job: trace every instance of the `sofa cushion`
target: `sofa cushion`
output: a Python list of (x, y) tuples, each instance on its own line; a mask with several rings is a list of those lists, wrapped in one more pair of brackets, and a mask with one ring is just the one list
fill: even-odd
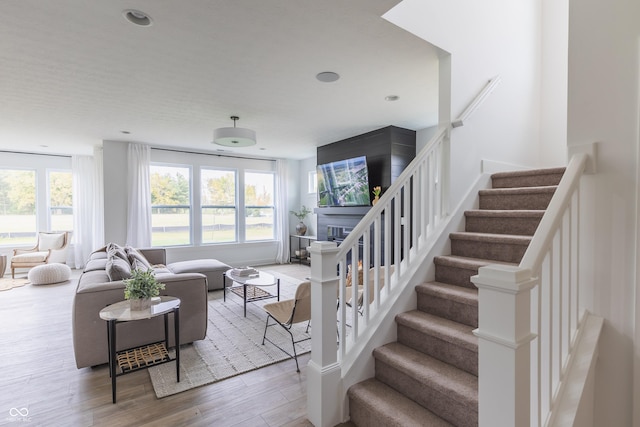
[(21, 263), (31, 263), (44, 262), (49, 253), (48, 251), (40, 252), (31, 252), (15, 255), (12, 258), (12, 263), (16, 264)]
[(131, 277), (131, 266), (128, 261), (121, 258), (117, 256), (109, 257), (106, 263), (106, 272), (108, 276), (110, 281), (115, 281), (127, 279)]
[(97, 270), (106, 270), (107, 259), (106, 257), (104, 258), (90, 259), (87, 263), (84, 269), (84, 272), (92, 271)]
[(232, 267), (216, 259), (197, 259), (195, 260), (179, 261), (167, 265), (169, 270), (176, 274), (183, 273), (195, 272), (203, 274), (207, 277), (208, 287), (209, 290), (222, 289), (224, 286), (224, 273)]

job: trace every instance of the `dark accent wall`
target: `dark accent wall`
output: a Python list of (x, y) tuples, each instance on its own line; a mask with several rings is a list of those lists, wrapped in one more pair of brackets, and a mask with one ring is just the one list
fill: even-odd
[[(317, 148), (317, 165), (366, 155), (370, 190), (375, 186), (381, 186), (384, 193), (413, 159), (416, 153), (416, 132), (411, 130), (392, 126), (388, 126), (367, 133), (322, 146)], [(319, 241), (327, 241), (327, 225), (354, 227), (368, 211), (370, 207), (323, 207), (314, 209), (318, 219), (317, 237)]]
[(370, 189), (379, 184), (384, 192), (395, 180), (415, 157), (416, 149), (416, 132), (411, 130), (392, 126), (389, 126), (360, 135), (322, 146), (317, 148), (317, 165), (366, 155)]

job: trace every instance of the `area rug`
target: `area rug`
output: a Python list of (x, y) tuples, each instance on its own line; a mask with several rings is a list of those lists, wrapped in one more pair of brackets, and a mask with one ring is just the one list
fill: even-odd
[(10, 277), (3, 277), (5, 278), (0, 278), (0, 291), (4, 291), (12, 289), (12, 288), (24, 286), (25, 284), (29, 283), (28, 279), (24, 278), (16, 278), (14, 279)]
[[(291, 358), (268, 341), (262, 346), (262, 341), (267, 315), (261, 307), (265, 303), (277, 301), (270, 299), (247, 304), (247, 317), (243, 317), (243, 306), (242, 299), (227, 290), (226, 303), (223, 299), (223, 291), (209, 292), (209, 305), (207, 334), (206, 339), (181, 347), (180, 358), (181, 381), (177, 384), (175, 374), (175, 361), (148, 369), (157, 398), (161, 398), (225, 379)], [(291, 337), (278, 325), (269, 327), (268, 337), (281, 347), (291, 352), (292, 348)], [(296, 287), (300, 280), (273, 271), (269, 271), (281, 279), (281, 300), (293, 297)], [(292, 331), (296, 340), (310, 336), (310, 331), (306, 334), (306, 323), (293, 326)], [(307, 340), (296, 345), (298, 355), (310, 352), (311, 341)], [(295, 374), (295, 361), (291, 360), (291, 371)], [(275, 292), (275, 286), (264, 289)]]

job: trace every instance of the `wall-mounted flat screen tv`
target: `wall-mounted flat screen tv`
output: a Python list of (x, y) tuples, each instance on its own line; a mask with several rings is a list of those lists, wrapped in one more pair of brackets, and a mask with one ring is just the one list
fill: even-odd
[(318, 199), (318, 206), (322, 207), (345, 206), (370, 206), (370, 193), (369, 189), (367, 164), (365, 155), (360, 157), (337, 161), (317, 166), (317, 175), (318, 185), (317, 189)]

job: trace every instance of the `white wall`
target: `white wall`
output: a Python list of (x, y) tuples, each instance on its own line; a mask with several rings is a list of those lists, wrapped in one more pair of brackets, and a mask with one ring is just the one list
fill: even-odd
[(596, 400), (594, 425), (628, 426), (640, 424), (640, 417), (632, 411), (638, 411), (639, 387), (638, 359), (640, 354), (638, 309), (640, 305), (638, 301), (638, 120), (639, 73), (640, 2), (623, 0), (580, 0), (569, 3), (568, 112), (568, 141), (570, 146), (598, 140), (598, 174), (591, 178), (590, 186), (596, 192), (593, 204), (595, 215), (590, 247), (594, 269), (593, 281), (595, 286), (590, 296), (595, 313), (605, 318), (600, 354), (596, 371)]
[[(452, 175), (451, 180), (451, 206), (457, 205), (469, 187), (480, 174), (480, 163), (482, 158), (535, 167), (541, 164), (539, 144), (540, 96), (540, 6), (537, 0), (488, 0), (477, 2), (458, 0), (405, 0), (385, 15), (388, 20), (426, 40), (449, 54), (449, 58), (443, 53), (443, 61), (450, 61), (441, 71), (440, 79), (445, 83), (447, 77), (442, 72), (450, 67), (450, 113), (453, 120), (459, 115), (491, 78), (500, 75), (502, 82), (463, 127), (454, 129), (451, 134)], [(439, 113), (443, 118), (447, 111)]]
[[(304, 222), (308, 229), (306, 235), (317, 235), (317, 215), (313, 211), (317, 206), (317, 193), (310, 193), (308, 188), (309, 172), (316, 171), (317, 160), (316, 156), (305, 159), (299, 161), (299, 182), (300, 184), (298, 196), (298, 208), (294, 208), (294, 210), (299, 210), (303, 204), (313, 212), (304, 220)], [(292, 216), (291, 219), (292, 232), (295, 232), (295, 226), (298, 219)]]

